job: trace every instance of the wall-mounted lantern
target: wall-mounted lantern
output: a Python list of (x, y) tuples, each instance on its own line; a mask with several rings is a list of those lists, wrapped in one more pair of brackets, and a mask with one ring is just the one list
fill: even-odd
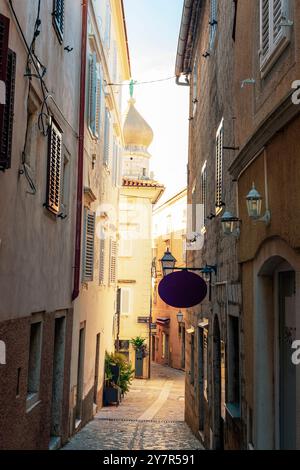
[(237, 217), (233, 216), (231, 212), (227, 211), (223, 214), (223, 215), (221, 219), (223, 234), (226, 235), (232, 235), (238, 237), (240, 234), (240, 229), (238, 225), (240, 221), (241, 220)]
[(255, 221), (259, 221), (263, 222), (267, 225), (270, 223), (271, 219), (271, 214), (269, 210), (267, 209), (264, 215), (264, 216), (261, 217), (262, 205), (262, 197), (255, 187), (255, 186), (254, 182), (252, 188), (246, 198), (248, 214), (251, 219)]
[(160, 260), (162, 268), (162, 272), (164, 277), (173, 272), (177, 260), (175, 258), (170, 251), (168, 247), (167, 250), (161, 260)]

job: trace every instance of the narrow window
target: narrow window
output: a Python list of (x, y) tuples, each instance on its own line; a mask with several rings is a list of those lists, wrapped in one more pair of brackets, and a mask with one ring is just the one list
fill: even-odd
[(190, 358), (191, 363), (190, 364), (190, 383), (193, 385), (195, 381), (195, 339), (194, 334), (191, 334), (191, 341), (190, 345), (191, 345), (190, 353), (191, 359)]
[(240, 398), (240, 362), (239, 355), (240, 357), (239, 336), (239, 318), (229, 315), (229, 339), (228, 362), (228, 382), (229, 386), (228, 395), (229, 402), (235, 404), (237, 408), (239, 408)]
[(223, 205), (223, 147), (224, 125), (223, 119), (217, 131), (216, 138), (216, 151), (215, 149), (216, 154), (215, 175), (215, 199), (216, 213), (219, 213)]
[(88, 102), (89, 106), (88, 115), (88, 123), (91, 133), (96, 136), (96, 127), (97, 123), (96, 122), (97, 100), (97, 71), (96, 52), (90, 54), (89, 61), (89, 98)]
[(213, 48), (217, 30), (217, 0), (210, 0), (210, 19), (209, 23), (210, 27), (209, 40), (209, 47), (211, 51)]
[(59, 215), (61, 207), (61, 196), (62, 192), (61, 188), (62, 184), (62, 132), (53, 119), (49, 133), (48, 140), (48, 170), (47, 187), (46, 208), (54, 214)]
[(238, 0), (234, 0), (234, 16), (233, 23), (232, 38), (234, 42), (236, 38), (236, 30), (237, 22), (238, 4)]
[(40, 386), (41, 359), (41, 350), (42, 328), (42, 322), (37, 322), (32, 324), (31, 323), (30, 332), (29, 357), (28, 364), (28, 371), (27, 394), (27, 400), (32, 406), (32, 402), (37, 400)]
[(93, 280), (94, 262), (94, 249), (95, 227), (95, 213), (85, 208), (84, 213), (84, 239), (83, 248), (84, 246), (83, 253), (83, 279), (85, 282), (89, 282)]
[(62, 43), (64, 34), (64, 16), (65, 4), (64, 0), (54, 0), (53, 3), (53, 14), (52, 12), (53, 20), (53, 25), (59, 40), (61, 44)]

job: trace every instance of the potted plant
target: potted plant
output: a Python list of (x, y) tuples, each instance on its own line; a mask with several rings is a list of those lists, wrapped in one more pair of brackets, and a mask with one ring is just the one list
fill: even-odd
[(125, 359), (121, 354), (115, 353), (106, 353), (105, 362), (105, 378), (104, 395), (103, 399), (105, 407), (111, 404), (119, 404), (121, 400), (121, 396), (123, 396), (129, 391), (129, 387), (131, 382), (133, 378), (134, 372), (130, 363), (128, 364)]
[(143, 362), (144, 358), (148, 355), (147, 345), (145, 343), (145, 338), (140, 337), (142, 336), (138, 336), (136, 337), (131, 339), (130, 342), (132, 345), (135, 351), (135, 377), (139, 378), (143, 376)]

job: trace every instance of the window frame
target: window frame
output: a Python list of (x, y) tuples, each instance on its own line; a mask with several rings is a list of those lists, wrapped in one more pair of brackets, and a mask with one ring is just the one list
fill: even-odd
[[(260, 42), (259, 57), (261, 77), (264, 78), (282, 54), (286, 47), (290, 44), (291, 36), (291, 26), (287, 26), (281, 27), (281, 32), (274, 38), (274, 30), (276, 23), (274, 16), (274, 2), (280, 1), (282, 6), (282, 13), (279, 19), (283, 19), (290, 20), (290, 0), (260, 0), (259, 11), (260, 20), (259, 21), (259, 28)], [(267, 52), (264, 54), (264, 31), (263, 27), (264, 23), (264, 18), (263, 14), (264, 10), (264, 2), (268, 1), (268, 43)]]

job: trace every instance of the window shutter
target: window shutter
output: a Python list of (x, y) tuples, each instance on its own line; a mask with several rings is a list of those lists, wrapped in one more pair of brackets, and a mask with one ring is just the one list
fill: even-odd
[(105, 116), (104, 135), (104, 161), (103, 161), (106, 166), (109, 166), (110, 143), (110, 119), (109, 112), (106, 107), (105, 112)]
[(95, 213), (85, 208), (84, 215), (84, 239), (83, 262), (83, 281), (93, 281), (94, 261), (94, 249), (95, 227)]
[(284, 30), (286, 29), (279, 26), (283, 18), (287, 17), (287, 0), (260, 0), (260, 22), (261, 48), (260, 52), (261, 56), (261, 67), (265, 64), (276, 49), (281, 40), (286, 37), (289, 33)]
[(223, 125), (223, 119), (216, 135), (216, 164), (215, 187), (215, 203), (217, 210), (222, 207), (223, 189), (223, 136), (224, 132)]
[(111, 239), (110, 240), (110, 265), (109, 274), (110, 284), (115, 284), (116, 282), (116, 273), (117, 253), (117, 243), (115, 240)]
[(217, 29), (217, 0), (210, 0), (210, 34), (209, 41), (210, 51), (213, 47)]
[(2, 82), (6, 82), (7, 76), (7, 72), (8, 52), (9, 29), (10, 19), (0, 14), (0, 79)]
[(48, 139), (48, 167), (47, 190), (47, 196), (46, 205), (47, 209), (55, 214), (59, 214), (60, 210), (61, 196), (62, 170), (62, 133), (53, 120), (52, 122)]
[(273, 0), (273, 15), (272, 13), (273, 19), (273, 40), (274, 44), (281, 38), (283, 34), (283, 30), (279, 25), (282, 20), (283, 14), (283, 0)]
[[(99, 283), (102, 285), (106, 284), (105, 283), (105, 246), (106, 248), (105, 238), (101, 238), (100, 241), (100, 253), (99, 272)], [(104, 237), (104, 233), (102, 236)]]
[(97, 95), (97, 71), (96, 54), (95, 52), (90, 55), (89, 66), (89, 126), (91, 131), (95, 136), (96, 132), (96, 109), (97, 105), (96, 101)]
[(106, 7), (106, 14), (105, 33), (105, 43), (108, 49), (110, 48), (111, 29), (111, 11), (109, 2), (107, 2)]
[(203, 222), (202, 226), (205, 226), (207, 211), (206, 213), (207, 199), (207, 174), (206, 161), (202, 169), (201, 176), (201, 199), (203, 218)]
[(62, 42), (64, 33), (64, 16), (65, 4), (64, 0), (54, 0), (53, 5), (53, 20), (55, 29), (59, 38), (60, 42)]
[(0, 169), (3, 170), (10, 168), (11, 164), (12, 140), (13, 131), (14, 113), (15, 82), (16, 76), (16, 54), (12, 51), (8, 49), (7, 59), (6, 82), (5, 87), (6, 91), (5, 100), (5, 105), (0, 105), (0, 139), (1, 144), (0, 155)]
[(102, 93), (102, 80), (100, 68), (99, 64), (97, 68), (96, 89), (96, 100), (95, 115), (95, 134), (98, 138), (100, 137), (101, 121), (101, 113)]
[(121, 288), (121, 314), (129, 314), (130, 312), (130, 293), (131, 293), (129, 288)]
[(269, 33), (270, 29), (270, 9), (269, 0), (261, 0), (261, 49), (262, 57), (266, 57), (269, 53), (270, 47)]

